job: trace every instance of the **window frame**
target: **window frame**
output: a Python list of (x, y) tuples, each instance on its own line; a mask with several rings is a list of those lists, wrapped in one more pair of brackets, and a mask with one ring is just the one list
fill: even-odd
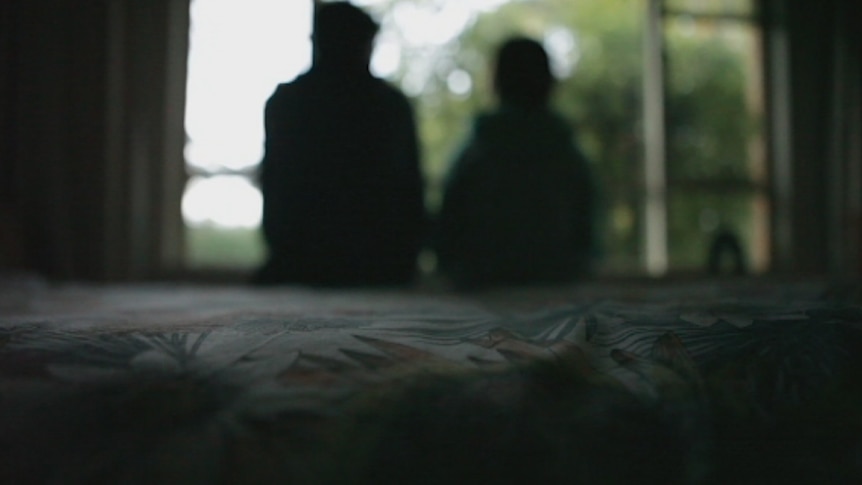
[[(765, 173), (762, 181), (742, 179), (708, 180), (673, 179), (668, 172), (668, 124), (667, 109), (669, 58), (665, 37), (666, 22), (669, 18), (685, 16), (698, 20), (710, 20), (736, 22), (751, 24), (758, 29), (761, 49), (760, 58), (764, 60), (761, 66), (762, 113), (767, 127), (771, 126), (774, 113), (770, 113), (765, 88), (767, 80), (766, 63), (770, 59), (764, 47), (765, 36), (759, 2), (752, 0), (753, 10), (751, 14), (709, 12), (667, 7), (668, 0), (645, 0), (644, 39), (644, 193), (642, 207), (644, 211), (643, 262), (647, 274), (651, 276), (667, 276), (688, 271), (670, 268), (669, 198), (681, 192), (706, 194), (749, 193), (764, 198), (767, 207), (765, 219), (769, 227), (764, 228), (767, 250), (765, 271), (769, 271), (775, 249), (773, 233), (776, 220), (772, 175), (773, 163), (768, 148), (764, 150), (763, 159)], [(759, 142), (765, 147), (772, 147), (771, 130), (765, 129)]]

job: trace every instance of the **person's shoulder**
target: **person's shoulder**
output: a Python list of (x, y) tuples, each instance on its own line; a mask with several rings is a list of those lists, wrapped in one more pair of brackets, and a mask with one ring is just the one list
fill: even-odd
[(397, 87), (388, 81), (377, 77), (371, 77), (370, 82), (373, 87), (378, 94), (388, 100), (394, 103), (404, 104), (408, 104), (409, 100), (405, 94)]
[(499, 141), (512, 139), (512, 136), (523, 130), (525, 125), (530, 125), (529, 121), (522, 116), (508, 109), (502, 108), (498, 108), (492, 110), (484, 111), (477, 114), (474, 119), (472, 129), (474, 138), (481, 140), (484, 139), (490, 139)]
[(553, 140), (565, 143), (571, 142), (574, 131), (574, 124), (563, 114), (552, 107), (548, 106), (542, 108), (508, 112), (508, 122), (531, 136), (541, 133), (541, 138), (547, 144)]
[(276, 102), (292, 97), (294, 92), (297, 90), (297, 80), (287, 82), (279, 83), (274, 89), (272, 93), (269, 98), (270, 103)]
[(549, 122), (564, 126), (572, 125), (571, 122), (567, 116), (557, 109), (552, 107), (543, 110), (544, 115), (549, 121)]
[(552, 108), (550, 108), (546, 111), (546, 115), (549, 123), (552, 124), (562, 130), (570, 131), (574, 128), (575, 124), (568, 116), (557, 110)]
[(459, 154), (456, 165), (459, 165), (462, 170), (466, 167), (470, 169), (475, 169), (475, 167), (480, 167), (490, 161), (487, 155), (487, 147), (496, 145), (499, 140), (498, 133), (501, 120), (498, 112), (494, 111), (485, 111), (476, 114), (472, 120), (471, 133), (467, 140), (465, 145)]
[(294, 91), (303, 89), (313, 81), (309, 72), (307, 72), (297, 76), (292, 80), (280, 83), (276, 86), (273, 95), (287, 95)]
[(267, 101), (267, 106), (271, 109), (287, 109), (295, 104), (300, 102), (308, 97), (310, 92), (314, 90), (313, 83), (308, 73), (304, 73), (290, 81), (279, 83), (274, 89)]
[(489, 111), (482, 111), (476, 114), (473, 120), (473, 129), (475, 133), (481, 133), (489, 131), (487, 130), (492, 130), (499, 125), (507, 123), (506, 116), (501, 110), (493, 110)]
[(366, 84), (361, 91), (366, 101), (371, 103), (376, 106), (376, 110), (382, 113), (387, 113), (401, 117), (413, 116), (414, 107), (410, 99), (399, 89), (394, 85), (387, 81), (376, 77), (369, 77)]

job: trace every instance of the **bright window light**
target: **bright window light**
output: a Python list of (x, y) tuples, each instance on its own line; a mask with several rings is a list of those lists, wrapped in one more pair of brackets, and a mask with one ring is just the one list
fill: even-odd
[(264, 256), (259, 233), (262, 209), (262, 196), (253, 182), (255, 169), (262, 158), (264, 137), (263, 112), (265, 102), (279, 83), (289, 81), (307, 69), (311, 62), (311, 46), (312, 0), (192, 0), (191, 5), (190, 48), (189, 52), (185, 127), (187, 136), (185, 159), (190, 176), (182, 201), (182, 213), (186, 226), (186, 263), (193, 267), (249, 268), (258, 265)]
[[(260, 195), (251, 196), (257, 189), (251, 182), (255, 168), (263, 157), (264, 130), (263, 113), (265, 102), (279, 83), (289, 81), (308, 69), (311, 63), (312, 0), (192, 0), (185, 127), (188, 139), (185, 150), (186, 163), (193, 176), (187, 185), (182, 205), (183, 217), (188, 227), (209, 226), (245, 228), (256, 227), (260, 222)], [(405, 1), (395, 3), (387, 15), (392, 23), (384, 21), (370, 69), (374, 74), (386, 78), (395, 76), (402, 61), (402, 42), (409, 47), (438, 47), (456, 38), (477, 13), (499, 7), (505, 0), (438, 0), (428, 3)], [(402, 87), (411, 95), (419, 94), (433, 68), (431, 60), (414, 59)], [(453, 92), (466, 96), (472, 87), (470, 77), (458, 70), (448, 81)], [(374, 13), (379, 13), (383, 0), (356, 1)], [(394, 35), (393, 27), (402, 34)]]
[(182, 209), (186, 222), (191, 225), (210, 225), (222, 228), (241, 228), (252, 229), (260, 226), (262, 213), (262, 199), (260, 191), (252, 184), (248, 177), (233, 175), (218, 175), (206, 177), (195, 176), (190, 179), (187, 186), (187, 192), (182, 202)]
[(311, 1), (257, 0), (193, 0), (191, 8), (191, 23), (186, 116), (185, 122), (188, 139), (186, 158), (189, 165), (203, 171), (240, 170), (256, 165), (262, 157), (263, 139), (263, 105), (278, 83), (288, 81), (307, 69), (311, 61)]
[(188, 226), (215, 226), (225, 228), (254, 228), (260, 225), (261, 199), (258, 189), (251, 183), (252, 171), (262, 158), (264, 137), (263, 106), (278, 83), (291, 80), (310, 66), (311, 58), (310, 40), (312, 1), (256, 0), (193, 0), (191, 6), (190, 48), (188, 64), (187, 99), (185, 125), (188, 138), (185, 153), (186, 162), (193, 176), (187, 185), (182, 204), (183, 217)]

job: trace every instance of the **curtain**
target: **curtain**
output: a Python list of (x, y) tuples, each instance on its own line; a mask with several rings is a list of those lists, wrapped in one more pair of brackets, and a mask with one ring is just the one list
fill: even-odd
[(185, 177), (183, 150), (185, 143), (184, 119), (186, 67), (188, 48), (189, 0), (109, 1), (108, 19), (107, 80), (108, 88), (106, 162), (108, 189), (106, 196), (109, 217), (105, 233), (106, 242), (105, 267), (109, 279), (137, 279), (157, 276), (174, 271), (182, 265), (182, 225), (180, 206)]
[(0, 145), (0, 224), (13, 228), (26, 253), (18, 258), (19, 265), (57, 279), (123, 280), (151, 277), (178, 261), (181, 244), (179, 237), (179, 197), (182, 184), (182, 164), (185, 58), (187, 50), (188, 0), (108, 0), (81, 2), (76, 0), (3, 0), (0, 21), (2, 56), (2, 119), (3, 141)]
[(774, 243), (778, 270), (805, 274), (858, 275), (860, 271), (860, 185), (860, 86), (860, 32), (851, 19), (858, 18), (858, 5), (855, 0), (823, 0), (816, 2), (800, 0), (772, 0), (765, 3), (769, 62), (771, 118), (773, 145), (776, 239)]

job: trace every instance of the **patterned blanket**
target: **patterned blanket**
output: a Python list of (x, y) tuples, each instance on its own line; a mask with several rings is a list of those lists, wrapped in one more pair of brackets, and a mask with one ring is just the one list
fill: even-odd
[(0, 280), (0, 451), (0, 482), (7, 483), (447, 483), (471, 481), (514, 483), (663, 483), (862, 482), (862, 307), (857, 286), (807, 282), (732, 281), (716, 282), (585, 284), (571, 287), (512, 289), (458, 295), (441, 292), (351, 291), (162, 285), (98, 286), (48, 284), (36, 279)]

